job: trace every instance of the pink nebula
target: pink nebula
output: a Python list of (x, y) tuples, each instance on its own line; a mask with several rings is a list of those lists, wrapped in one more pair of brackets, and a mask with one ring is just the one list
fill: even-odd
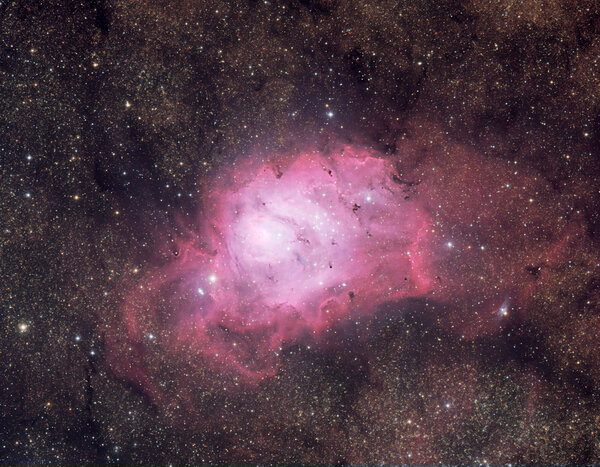
[(400, 178), (392, 163), (362, 148), (344, 147), (332, 153), (306, 152), (286, 163), (273, 160), (258, 164), (249, 162), (221, 172), (213, 181), (205, 197), (196, 240), (183, 242), (178, 247), (178, 253), (169, 263), (149, 273), (130, 296), (124, 308), (129, 335), (140, 342), (158, 322), (175, 333), (176, 346), (192, 348), (209, 363), (217, 363), (251, 379), (276, 372), (278, 354), (283, 345), (307, 336), (314, 338), (340, 320), (372, 312), (383, 302), (427, 294), (432, 288), (429, 246), (431, 219), (408, 194), (408, 187)]
[[(575, 256), (597, 265), (597, 255), (586, 246), (586, 224), (580, 213), (538, 173), (519, 164), (487, 157), (462, 145), (428, 138), (400, 140), (394, 157), (353, 145), (327, 150), (304, 151), (263, 159), (254, 154), (215, 171), (206, 182), (199, 209), (171, 228), (168, 234), (157, 232), (155, 245), (162, 254), (148, 259), (125, 289), (125, 299), (115, 315), (105, 316), (108, 363), (113, 373), (136, 386), (178, 424), (213, 424), (228, 416), (224, 406), (205, 405), (205, 394), (229, 394), (237, 388), (245, 389), (278, 372), (286, 376), (302, 353), (291, 351), (296, 347), (315, 347), (316, 356), (341, 349), (359, 354), (376, 369), (379, 355), (371, 356), (372, 343), (381, 337), (379, 329), (410, 311), (452, 341), (497, 337), (539, 315), (539, 302), (560, 279), (563, 268)], [(460, 421), (470, 416), (472, 395), (461, 386), (452, 398), (452, 407), (461, 407)], [(424, 438), (418, 438), (412, 450), (428, 449)], [(475, 379), (474, 367), (466, 363), (466, 379)], [(304, 370), (310, 371), (313, 362), (302, 360)], [(526, 404), (535, 406), (534, 395)]]
[(524, 318), (528, 307), (567, 252), (581, 244), (582, 224), (559, 199), (553, 188), (533, 171), (482, 156), (462, 146), (447, 147), (451, 157), (421, 148), (414, 143), (400, 147), (399, 156), (393, 159), (359, 146), (340, 146), (335, 150), (308, 151), (277, 158), (248, 157), (216, 172), (207, 184), (200, 210), (191, 216), (194, 227), (181, 227), (170, 237), (168, 258), (152, 268), (153, 261), (128, 292), (114, 331), (107, 336), (114, 371), (132, 380), (155, 398), (160, 399), (155, 380), (165, 380), (164, 363), (172, 361), (215, 372), (254, 381), (277, 372), (283, 347), (317, 341), (331, 342), (329, 331), (342, 329), (345, 323), (367, 322), (385, 303), (399, 303), (412, 297), (424, 303), (428, 318), (460, 338), (470, 339), (499, 331), (505, 323)]

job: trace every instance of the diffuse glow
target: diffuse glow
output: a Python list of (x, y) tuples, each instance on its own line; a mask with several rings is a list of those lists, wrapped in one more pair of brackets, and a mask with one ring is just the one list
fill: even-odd
[(337, 321), (353, 314), (371, 313), (382, 302), (421, 295), (431, 290), (427, 242), (430, 220), (416, 202), (410, 199), (391, 162), (375, 156), (367, 150), (345, 147), (327, 156), (317, 152), (306, 152), (284, 166), (274, 161), (232, 170), (217, 177), (207, 196), (200, 229), (203, 247), (190, 242), (180, 245), (180, 254), (149, 277), (150, 289), (140, 289), (125, 307), (131, 333), (151, 315), (169, 315), (179, 343), (192, 347), (202, 356), (249, 377), (259, 377), (276, 371), (277, 363), (274, 356), (285, 342), (292, 342), (305, 334), (317, 335)]
[[(574, 247), (580, 226), (576, 219), (557, 228), (554, 219), (560, 216), (559, 203), (548, 202), (542, 216), (532, 208), (524, 189), (555, 200), (551, 186), (523, 168), (517, 174), (498, 161), (489, 160), (459, 145), (452, 149), (452, 159), (428, 156), (410, 146), (402, 147), (396, 160), (354, 145), (327, 151), (309, 151), (266, 160), (250, 156), (215, 172), (206, 189), (192, 227), (182, 228), (163, 245), (170, 257), (152, 267), (153, 262), (136, 275), (113, 330), (106, 336), (112, 368), (165, 406), (176, 400), (190, 399), (195, 384), (189, 375), (206, 371), (249, 383), (278, 372), (283, 348), (345, 339), (341, 330), (369, 320), (386, 303), (394, 303), (397, 314), (416, 306), (426, 317), (462, 340), (496, 332), (509, 322), (521, 319), (533, 295), (542, 285), (547, 266), (534, 276), (526, 266), (559, 265)], [(515, 212), (528, 214), (527, 222), (512, 222), (510, 231), (505, 230)], [(499, 181), (504, 184), (511, 179), (510, 191), (498, 192)], [(171, 394), (164, 388), (170, 380), (180, 389)]]

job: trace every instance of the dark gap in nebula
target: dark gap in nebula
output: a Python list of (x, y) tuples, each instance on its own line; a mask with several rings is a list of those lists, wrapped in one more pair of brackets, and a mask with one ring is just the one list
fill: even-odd
[(565, 386), (582, 397), (591, 401), (596, 401), (597, 395), (600, 388), (596, 382), (590, 378), (588, 371), (584, 368), (577, 370), (571, 370), (567, 372), (556, 371), (557, 364), (546, 344), (547, 337), (528, 329), (527, 323), (505, 330), (502, 337), (505, 341), (508, 354), (523, 366), (533, 364), (536, 370), (547, 380), (559, 386)]
[(316, 22), (326, 17), (331, 15), (331, 9), (327, 6), (327, 2), (323, 0), (292, 0), (290, 3), (294, 4), (297, 1), (298, 4), (308, 9), (314, 20)]
[(107, 35), (109, 32), (111, 20), (110, 19), (110, 11), (106, 4), (106, 0), (90, 0), (90, 3), (96, 14), (95, 17), (94, 24), (99, 28), (103, 35)]

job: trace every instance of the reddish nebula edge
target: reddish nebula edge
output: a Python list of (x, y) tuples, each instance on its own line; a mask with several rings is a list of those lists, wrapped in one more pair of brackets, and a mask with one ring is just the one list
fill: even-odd
[(153, 381), (156, 365), (150, 356), (153, 346), (160, 346), (163, 359), (185, 354), (209, 368), (235, 375), (240, 380), (255, 381), (277, 373), (282, 348), (306, 339), (317, 340), (338, 323), (371, 316), (385, 303), (419, 299), (434, 303), (441, 312), (440, 322), (455, 334), (470, 338), (499, 330), (503, 322), (523, 314), (540, 274), (562, 260), (577, 240), (582, 222), (553, 222), (560, 214), (552, 187), (533, 172), (504, 162), (491, 160), (462, 147), (453, 147), (453, 158), (432, 157), (404, 147), (394, 158), (360, 146), (346, 145), (325, 151), (313, 150), (271, 159), (247, 158), (218, 171), (209, 182), (194, 222), (196, 227), (178, 236), (172, 257), (149, 268), (131, 289), (121, 307), (115, 332), (108, 343), (114, 349), (112, 367), (156, 396), (159, 392)]

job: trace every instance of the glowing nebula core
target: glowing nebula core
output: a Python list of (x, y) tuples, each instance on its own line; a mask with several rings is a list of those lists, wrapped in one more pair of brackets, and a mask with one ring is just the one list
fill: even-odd
[[(222, 284), (203, 283), (217, 303), (218, 310), (228, 307), (219, 301), (233, 290), (245, 311), (237, 318), (246, 324), (276, 322), (282, 319), (282, 315), (296, 315), (300, 325), (320, 330), (330, 319), (325, 313), (345, 313), (349, 310), (352, 293), (356, 301), (364, 301), (371, 297), (396, 298), (427, 286), (427, 280), (419, 277), (420, 235), (427, 227), (428, 221), (413, 202), (403, 199), (402, 186), (391, 164), (363, 153), (353, 154), (346, 151), (327, 159), (317, 154), (303, 154), (281, 173), (267, 166), (250, 179), (220, 196), (210, 217), (214, 224), (215, 233), (210, 240), (219, 257), (214, 259), (214, 275), (224, 279)], [(411, 278), (408, 284), (402, 279), (406, 277)]]

